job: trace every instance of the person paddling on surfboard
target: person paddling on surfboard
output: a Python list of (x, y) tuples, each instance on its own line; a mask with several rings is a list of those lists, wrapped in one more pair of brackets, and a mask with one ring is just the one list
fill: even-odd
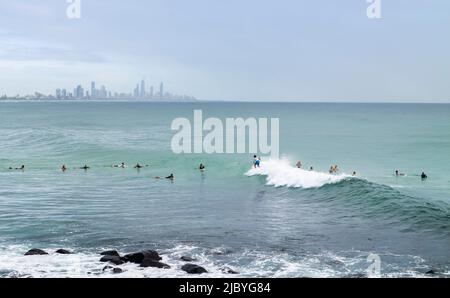
[(22, 167), (15, 167), (17, 168), (10, 167), (7, 169), (12, 170), (23, 170), (21, 171), (25, 170), (25, 165), (20, 166)]
[(400, 173), (399, 170), (396, 170), (395, 172), (395, 176), (405, 176), (405, 174), (404, 173)]

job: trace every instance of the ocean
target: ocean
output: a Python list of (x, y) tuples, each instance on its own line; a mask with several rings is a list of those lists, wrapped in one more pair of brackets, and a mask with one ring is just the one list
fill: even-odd
[[(124, 272), (113, 277), (186, 277), (180, 256), (189, 256), (209, 271), (203, 277), (230, 277), (223, 269), (227, 267), (239, 272), (238, 277), (358, 277), (367, 275), (371, 255), (378, 255), (380, 262), (380, 277), (422, 277), (431, 269), (437, 276), (449, 277), (450, 271), (450, 105), (444, 104), (227, 103), (223, 102), (173, 103), (85, 101), (62, 101), (24, 102), (0, 101), (0, 277), (112, 277), (112, 272), (103, 272), (99, 252), (112, 248), (125, 253), (148, 249), (156, 249), (171, 269), (141, 268), (133, 264), (122, 265)], [(261, 169), (252, 169), (253, 154), (174, 154), (170, 146), (172, 137), (171, 122), (178, 117), (193, 118), (193, 110), (202, 110), (205, 118), (250, 117), (280, 118), (280, 159), (262, 156)], [(23, 256), (30, 248), (39, 248), (51, 253), (45, 256)], [(341, 174), (331, 176), (327, 170), (334, 164), (340, 165)], [(76, 253), (69, 255), (58, 255), (53, 252), (61, 247)], [(154, 178), (171, 174), (175, 175), (174, 181)], [(295, 169), (297, 160), (302, 160), (305, 170)], [(110, 166), (122, 162), (129, 166), (123, 169)], [(207, 167), (203, 173), (197, 169), (201, 162)], [(419, 177), (423, 170), (429, 176), (425, 181)], [(145, 166), (139, 170), (132, 168), (137, 162)], [(59, 169), (64, 163), (69, 169), (64, 173)], [(91, 168), (86, 171), (78, 168), (86, 164)], [(24, 165), (26, 170), (8, 170)], [(395, 169), (406, 175), (394, 176)]]

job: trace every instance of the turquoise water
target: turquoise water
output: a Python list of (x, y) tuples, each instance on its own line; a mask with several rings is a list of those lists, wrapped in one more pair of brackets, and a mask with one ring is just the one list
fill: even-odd
[[(367, 256), (372, 253), (380, 255), (382, 276), (420, 276), (430, 268), (447, 277), (450, 265), (450, 105), (397, 104), (217, 103), (188, 103), (178, 104), (131, 102), (0, 102), (0, 276), (27, 276), (86, 277), (100, 272), (104, 264), (98, 262), (98, 251), (109, 248), (127, 252), (153, 247), (162, 253), (165, 262), (173, 265), (171, 270), (145, 269), (126, 265), (124, 277), (155, 276), (184, 276), (178, 268), (180, 255), (191, 255), (210, 271), (209, 276), (225, 276), (220, 269), (227, 266), (239, 271), (241, 276), (297, 277), (304, 276), (346, 276), (364, 273), (368, 265)], [(216, 155), (198, 154), (178, 155), (171, 152), (170, 142), (174, 132), (169, 129), (175, 117), (193, 118), (194, 109), (201, 109), (205, 117), (276, 117), (280, 119), (280, 148), (282, 162), (263, 157), (263, 172), (251, 172), (251, 154), (230, 154)], [(22, 257), (23, 253), (34, 247), (50, 250), (66, 248), (78, 253), (71, 256)], [(338, 164), (344, 174), (330, 182), (311, 175), (326, 175), (331, 164)], [(298, 171), (292, 167), (300, 159), (307, 168), (314, 165), (315, 173)], [(173, 182), (153, 178), (170, 174), (177, 176)], [(123, 161), (130, 167), (123, 169), (110, 167)], [(138, 162), (148, 166), (138, 171), (131, 167)], [(418, 175), (424, 170), (430, 178), (423, 182)], [(27, 167), (25, 171), (7, 170), (23, 164)], [(197, 169), (200, 161), (207, 166), (202, 174)], [(407, 175), (403, 177), (394, 177), (396, 168)], [(317, 187), (307, 187), (305, 180), (317, 182)], [(88, 171), (74, 169), (85, 164), (92, 168)], [(63, 163), (70, 169), (63, 174), (59, 169)], [(357, 177), (346, 177), (353, 172), (357, 171)]]

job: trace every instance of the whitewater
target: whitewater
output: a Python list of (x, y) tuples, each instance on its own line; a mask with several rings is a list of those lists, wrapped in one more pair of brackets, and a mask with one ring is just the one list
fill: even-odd
[(352, 176), (345, 174), (331, 174), (320, 172), (306, 170), (292, 166), (290, 161), (287, 159), (271, 159), (262, 162), (260, 167), (250, 169), (245, 175), (248, 176), (265, 176), (267, 180), (267, 185), (278, 187), (288, 187), (308, 189), (309, 188), (318, 188), (328, 184), (332, 184), (337, 183), (346, 179), (351, 179)]

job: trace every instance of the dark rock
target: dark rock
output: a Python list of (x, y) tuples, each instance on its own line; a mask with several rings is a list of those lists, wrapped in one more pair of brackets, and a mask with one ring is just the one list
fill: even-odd
[(109, 266), (105, 266), (102, 270), (102, 271), (106, 271), (112, 269), (113, 269), (113, 267), (108, 265)]
[(207, 270), (204, 268), (200, 266), (193, 264), (187, 264), (183, 266), (182, 265), (181, 269), (189, 274), (198, 274), (207, 273)]
[(113, 271), (114, 274), (119, 274), (123, 272), (124, 271), (120, 268), (114, 268)]
[(144, 259), (150, 259), (158, 261), (163, 259), (159, 256), (158, 252), (151, 250), (147, 250), (145, 251), (139, 252), (125, 255), (122, 260), (126, 262), (130, 262), (138, 264), (141, 264)]
[(111, 250), (109, 251), (105, 251), (100, 253), (100, 255), (107, 256), (115, 256), (120, 257), (119, 253), (115, 250)]
[(108, 262), (112, 263), (116, 265), (120, 265), (124, 263), (124, 261), (122, 261), (120, 257), (116, 256), (104, 256), (99, 260), (102, 262)]
[(33, 249), (29, 250), (26, 254), (25, 252), (25, 256), (40, 255), (48, 255), (48, 253), (40, 249)]
[(148, 267), (161, 268), (166, 269), (170, 269), (170, 266), (161, 262), (152, 259), (146, 258), (141, 262), (140, 267), (144, 267), (144, 268)]
[(186, 256), (183, 256), (179, 259), (186, 262), (191, 262), (196, 261), (196, 259)]
[(221, 271), (224, 273), (229, 274), (238, 274), (240, 273), (228, 267), (224, 267), (222, 269), (221, 267)]
[(64, 255), (68, 254), (72, 254), (73, 253), (69, 251), (64, 249), (59, 249), (54, 253), (61, 254), (66, 254)]
[(429, 275), (434, 275), (435, 273), (435, 271), (431, 269), (431, 270), (428, 271), (424, 274)]

